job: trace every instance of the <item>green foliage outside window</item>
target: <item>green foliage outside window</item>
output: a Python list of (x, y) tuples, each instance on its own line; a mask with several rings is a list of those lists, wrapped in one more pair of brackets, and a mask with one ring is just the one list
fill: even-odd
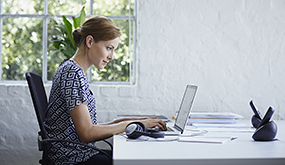
[[(26, 14), (41, 15), (33, 17), (22, 16), (14, 17), (2, 17), (3, 24), (2, 29), (2, 75), (1, 80), (25, 80), (24, 75), (28, 70), (36, 73), (42, 76), (43, 60), (43, 29), (44, 17), (39, 17), (44, 14), (44, 0), (25, 0), (24, 6), (22, 0), (3, 0), (3, 14)], [(56, 35), (62, 36), (62, 32), (57, 30), (58, 26), (63, 23), (62, 16), (57, 15), (66, 15), (66, 21), (73, 22), (71, 15), (75, 15), (85, 6), (84, 11), (89, 14), (90, 10), (90, 2), (85, 0), (48, 0), (48, 12), (49, 16), (46, 20), (48, 24), (47, 33), (48, 38), (47, 57), (47, 80), (52, 80), (54, 74), (60, 63), (67, 57), (54, 46), (52, 41)], [(113, 61), (106, 66), (104, 70), (99, 70), (93, 67), (91, 70), (92, 75), (91, 81), (130, 81), (130, 75), (132, 59), (131, 53), (132, 53), (133, 41), (132, 43), (133, 34), (129, 32), (129, 21), (124, 19), (113, 19), (113, 21), (122, 31), (122, 35), (120, 38), (120, 43)], [(104, 16), (120, 15), (127, 16), (129, 13), (129, 8), (132, 15), (133, 14), (134, 4), (131, 0), (131, 6), (129, 6), (129, 0), (96, 0), (92, 5), (93, 11), (93, 15), (106, 15)], [(133, 28), (134, 21), (131, 19), (131, 28)], [(90, 17), (90, 14), (85, 17)]]
[(77, 17), (72, 17), (73, 21), (73, 25), (65, 16), (62, 16), (62, 21), (55, 17), (55, 19), (57, 23), (55, 26), (56, 26), (56, 30), (60, 33), (57, 35), (53, 35), (51, 39), (49, 40), (52, 42), (52, 46), (57, 50), (53, 52), (56, 53), (57, 53), (61, 52), (65, 57), (66, 58), (71, 58), (75, 53), (77, 49), (77, 48), (74, 43), (72, 34), (73, 30), (82, 25), (86, 18), (86, 14), (84, 8), (85, 7), (83, 7)]

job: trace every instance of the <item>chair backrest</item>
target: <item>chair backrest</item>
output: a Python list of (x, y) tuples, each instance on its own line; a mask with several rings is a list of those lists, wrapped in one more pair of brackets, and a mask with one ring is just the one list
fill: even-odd
[(26, 77), (28, 84), (29, 88), (33, 103), (36, 114), (38, 121), (42, 138), (45, 139), (47, 138), (46, 132), (44, 126), (45, 115), (47, 110), (48, 103), (47, 102), (47, 96), (44, 87), (42, 79), (42, 77), (34, 73), (28, 72), (26, 73)]

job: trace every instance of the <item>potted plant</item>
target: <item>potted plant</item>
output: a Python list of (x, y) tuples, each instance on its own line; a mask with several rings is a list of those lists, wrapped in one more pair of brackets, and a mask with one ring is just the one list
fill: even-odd
[(67, 58), (71, 58), (75, 53), (77, 49), (77, 48), (74, 43), (72, 34), (73, 30), (77, 28), (82, 25), (86, 18), (85, 7), (82, 7), (81, 11), (74, 17), (72, 17), (73, 23), (73, 24), (64, 16), (62, 16), (62, 22), (58, 17), (54, 17), (54, 20), (57, 22), (56, 29), (60, 34), (61, 35), (54, 35), (50, 40), (51, 43), (52, 41), (52, 46), (56, 49), (54, 53), (58, 52), (62, 52), (66, 59)]

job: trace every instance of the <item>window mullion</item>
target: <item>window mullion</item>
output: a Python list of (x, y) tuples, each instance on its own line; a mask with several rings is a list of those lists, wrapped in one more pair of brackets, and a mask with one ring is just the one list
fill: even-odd
[[(132, 57), (132, 62), (130, 62), (130, 71), (131, 69), (130, 75), (131, 73), (130, 78), (130, 84), (134, 84), (136, 82), (137, 68), (136, 70), (137, 62), (136, 64), (137, 60), (137, 54), (136, 50), (137, 50), (136, 44), (137, 30), (137, 1), (135, 1), (134, 4), (134, 9), (132, 19), (134, 20), (133, 23), (133, 31), (132, 35), (133, 34), (132, 40), (133, 45), (132, 50), (133, 48), (132, 54), (133, 52)], [(131, 34), (132, 33), (128, 34), (131, 35)], [(130, 28), (131, 30), (131, 27)]]
[(90, 0), (90, 4), (89, 8), (90, 10), (89, 11), (89, 15), (92, 15), (93, 13), (93, 6), (94, 0)]
[(3, 16), (2, 18), (3, 10), (3, 5), (2, 7), (3, 1), (1, 0), (0, 1), (1, 5), (0, 3), (0, 16), (1, 14), (0, 21), (0, 31), (1, 35), (0, 36), (0, 82), (2, 79), (2, 36), (3, 32), (2, 34), (3, 20)]
[(47, 82), (47, 56), (48, 34), (47, 35), (48, 31), (48, 26), (47, 24), (48, 20), (47, 22), (48, 16), (47, 18), (48, 14), (48, 0), (44, 0), (44, 10), (43, 27), (43, 40), (42, 38), (43, 46), (43, 54), (42, 69), (42, 73), (43, 81), (46, 82)]
[[(92, 71), (92, 67), (89, 67), (87, 71), (87, 79), (90, 83), (92, 80), (92, 74), (91, 69)], [(90, 4), (89, 9), (90, 7), (89, 14), (90, 15), (94, 14), (93, 13), (93, 0), (90, 0)]]

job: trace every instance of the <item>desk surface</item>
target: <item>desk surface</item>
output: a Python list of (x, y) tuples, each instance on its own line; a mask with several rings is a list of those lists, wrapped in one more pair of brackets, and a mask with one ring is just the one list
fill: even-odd
[(214, 165), (231, 164), (256, 164), (260, 165), (265, 164), (284, 164), (285, 160), (285, 121), (277, 121), (278, 131), (276, 137), (279, 140), (268, 142), (257, 142), (252, 140), (252, 133), (227, 133), (238, 137), (237, 139), (223, 144), (196, 143), (172, 141), (160, 142), (145, 141), (139, 142), (130, 142), (120, 135), (115, 135), (113, 139), (114, 140), (113, 145), (114, 146), (113, 155), (114, 165), (130, 165), (151, 164), (160, 165), (172, 164), (179, 165), (192, 163), (205, 165), (208, 164)]

